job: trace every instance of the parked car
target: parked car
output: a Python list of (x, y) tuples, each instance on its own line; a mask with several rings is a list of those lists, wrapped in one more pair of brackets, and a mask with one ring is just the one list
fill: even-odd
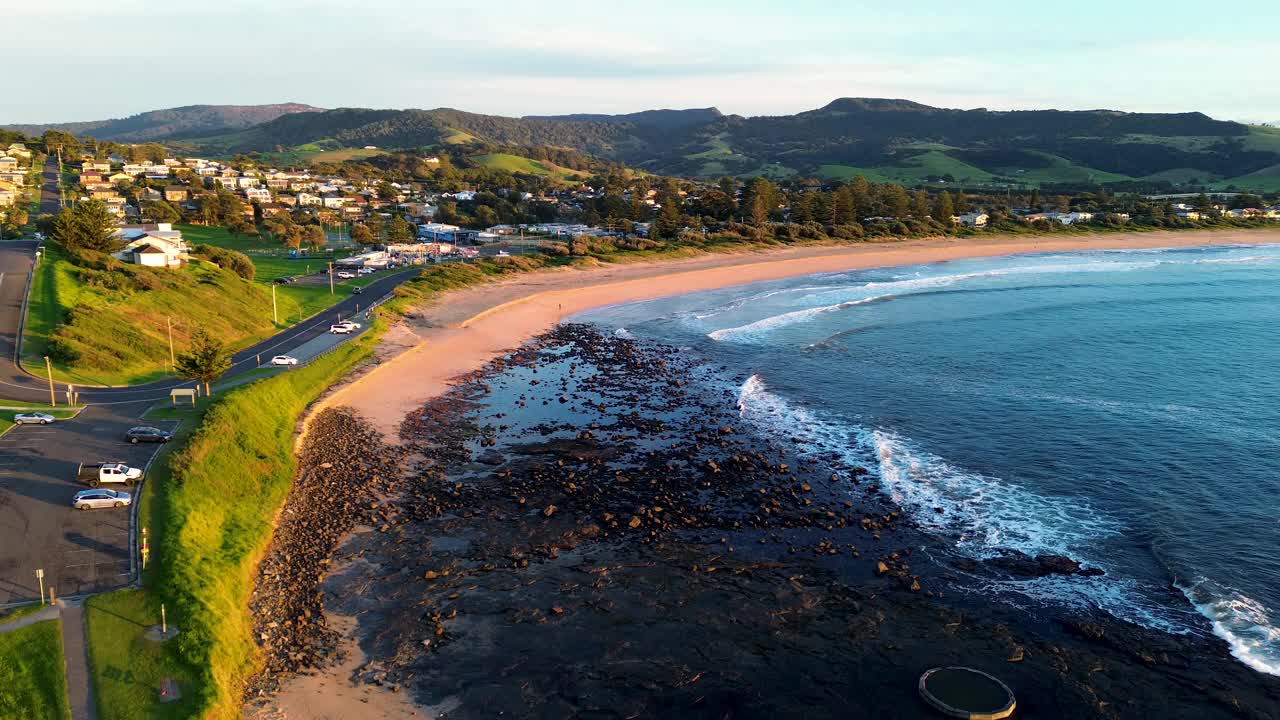
[(289, 284), (293, 283), (297, 281), (296, 277), (290, 276), (283, 276), (275, 279), (274, 282), (281, 285)]
[(274, 366), (293, 366), (298, 364), (298, 359), (287, 355), (278, 355), (271, 358), (270, 364)]
[(330, 326), (329, 332), (332, 334), (350, 334), (355, 329), (346, 324), (335, 324)]
[(94, 488), (98, 488), (102, 484), (122, 484), (130, 486), (142, 479), (142, 469), (132, 468), (119, 462), (107, 462), (87, 465), (82, 464), (78, 469), (77, 474), (78, 481), (85, 483)]
[(55, 421), (55, 417), (45, 413), (30, 412), (14, 414), (14, 424), (37, 424), (46, 425)]
[(347, 326), (354, 330), (355, 329), (361, 329), (362, 327), (361, 323), (349, 319), (340, 322), (339, 324)]
[(131, 504), (131, 497), (129, 493), (102, 489), (79, 491), (73, 496), (72, 505), (75, 509), (84, 510), (113, 507), (118, 508), (127, 506)]
[(353, 286), (352, 293), (354, 295), (358, 295), (363, 293), (363, 288), (358, 286), (354, 287)]
[(354, 273), (347, 271), (340, 271), (336, 273), (336, 277), (343, 279), (352, 279), (356, 277)]
[(357, 272), (357, 274), (362, 275), (369, 275), (374, 273), (376, 271), (372, 268), (360, 268)]
[(154, 427), (146, 426), (140, 426), (132, 428), (126, 432), (125, 438), (130, 443), (135, 444), (142, 442), (156, 442), (161, 443), (166, 442), (172, 439), (172, 434)]

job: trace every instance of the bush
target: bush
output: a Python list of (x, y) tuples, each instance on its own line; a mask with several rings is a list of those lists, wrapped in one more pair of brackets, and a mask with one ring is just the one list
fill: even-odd
[(70, 364), (78, 362), (81, 357), (81, 353), (66, 339), (55, 334), (50, 336), (46, 344), (46, 351), (49, 357), (53, 362), (61, 364)]
[(256, 273), (256, 268), (248, 256), (238, 251), (205, 244), (195, 245), (192, 251), (193, 255), (206, 258), (221, 267), (230, 270), (246, 280), (253, 281)]
[(562, 242), (548, 241), (542, 241), (537, 248), (543, 253), (554, 256), (567, 256), (571, 254), (569, 246)]

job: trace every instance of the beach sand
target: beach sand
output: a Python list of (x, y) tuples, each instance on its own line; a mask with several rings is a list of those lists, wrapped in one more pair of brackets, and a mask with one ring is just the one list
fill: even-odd
[(1027, 253), (1280, 243), (1280, 229), (1188, 232), (1153, 232), (1063, 236), (994, 236), (987, 238), (947, 238), (835, 246), (793, 248), (737, 254), (714, 254), (688, 259), (528, 273), (507, 280), (442, 294), (391, 331), (378, 349), (379, 365), (322, 399), (311, 415), (327, 407), (349, 406), (373, 424), (391, 444), (398, 441), (398, 430), (406, 415), (449, 388), (451, 379), (478, 369), (494, 357), (555, 326), (563, 318), (593, 308), (811, 274)]

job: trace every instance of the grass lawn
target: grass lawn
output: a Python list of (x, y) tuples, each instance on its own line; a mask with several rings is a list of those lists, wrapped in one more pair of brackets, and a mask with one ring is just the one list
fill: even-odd
[(0, 634), (0, 718), (8, 720), (62, 720), (70, 718), (61, 635), (61, 624), (57, 619), (34, 624), (7, 634)]
[[(286, 251), (274, 242), (247, 236), (233, 236), (223, 227), (180, 225), (184, 236), (191, 244), (209, 244), (245, 253), (253, 262), (256, 269), (255, 282), (270, 294), (274, 279), (286, 276), (303, 277), (326, 271), (329, 261), (354, 254), (354, 249), (314, 254), (306, 257), (290, 258)], [(351, 287), (368, 285), (378, 279), (378, 274), (349, 280), (338, 280), (335, 284), (335, 292), (330, 294), (327, 282), (320, 285), (305, 285), (295, 284), (276, 286), (277, 309), (282, 327), (292, 324), (321, 311), (350, 294)]]
[[(176, 651), (177, 639), (163, 645), (147, 640), (143, 635), (150, 626), (160, 624), (160, 607), (145, 590), (127, 589), (92, 597), (86, 602), (86, 616), (90, 671), (96, 695), (97, 715), (100, 720), (129, 720), (190, 718), (196, 715), (197, 697), (191, 690), (196, 674), (182, 662)], [(169, 703), (159, 703), (159, 689), (164, 679), (174, 680), (184, 694), (179, 700)]]

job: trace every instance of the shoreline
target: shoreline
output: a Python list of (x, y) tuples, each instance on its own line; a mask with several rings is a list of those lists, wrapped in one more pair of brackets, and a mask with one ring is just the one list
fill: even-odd
[(554, 327), (565, 318), (590, 309), (807, 275), (1044, 252), (1075, 252), (1280, 243), (1280, 229), (1187, 232), (1166, 231), (1059, 237), (1006, 235), (979, 239), (942, 238), (901, 242), (791, 248), (776, 251), (709, 255), (695, 258), (522, 274), (511, 279), (444, 293), (412, 312), (379, 343), (380, 364), (320, 400), (305, 417), (297, 442), (300, 447), (312, 417), (327, 407), (348, 406), (370, 422), (389, 444), (399, 443), (399, 427), (407, 415), (449, 389), (454, 378), (476, 371), (497, 356)]
[[(273, 549), (291, 572), (265, 572), (274, 602), (255, 605), (255, 632), (273, 633), (277, 621), (297, 635), (339, 636), (339, 647), (319, 652), (315, 667), (297, 642), (274, 643), (285, 662), (280, 692), (256, 695), (247, 710), (258, 720), (327, 716), (488, 718), (501, 715), (737, 717), (849, 714), (905, 719), (923, 716), (914, 681), (926, 666), (962, 664), (995, 674), (1014, 687), (1028, 717), (1269, 718), (1280, 684), (1240, 664), (1217, 637), (1165, 635), (1088, 610), (1008, 604), (964, 591), (977, 581), (1061, 575), (1063, 583), (1085, 581), (1089, 573), (1067, 558), (1044, 556), (975, 561), (949, 553), (950, 541), (925, 533), (886, 495), (875, 473), (802, 437), (775, 437), (742, 418), (717, 385), (698, 381), (714, 368), (670, 345), (648, 345), (568, 323), (464, 379), (406, 419), (399, 449), (385, 447), (357, 416), (325, 412), (302, 458), (302, 483), (291, 494), (290, 535), (314, 545), (318, 526), (339, 534), (332, 554), (284, 543)], [(403, 472), (370, 500), (376, 518), (315, 491), (318, 477), (389, 478), (384, 467), (392, 457), (404, 457)]]

